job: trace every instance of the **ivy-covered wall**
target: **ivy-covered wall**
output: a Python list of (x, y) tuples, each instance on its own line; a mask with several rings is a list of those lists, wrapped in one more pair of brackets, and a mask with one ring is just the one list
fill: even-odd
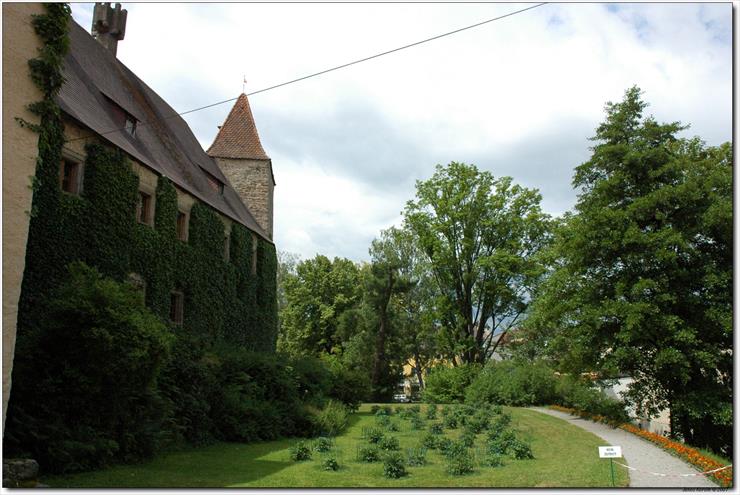
[[(159, 177), (155, 203), (154, 227), (138, 223), (135, 215), (139, 180), (123, 153), (98, 143), (86, 145), (83, 194), (76, 196), (61, 192), (58, 186), (57, 165), (53, 160), (40, 162), (39, 176), (56, 178), (51, 187), (37, 188), (34, 200), (35, 217), (31, 221), (33, 234), (29, 240), (27, 266), (21, 298), (24, 327), (31, 327), (43, 313), (35, 310), (59, 283), (68, 263), (79, 260), (99, 269), (102, 274), (122, 282), (133, 272), (145, 279), (145, 304), (165, 321), (169, 320), (171, 290), (184, 292), (184, 321), (181, 330), (209, 345), (222, 341), (260, 351), (273, 351), (276, 331), (276, 256), (273, 244), (255, 236), (241, 224), (234, 224), (231, 229), (229, 262), (223, 256), (224, 224), (216, 211), (198, 202), (190, 212), (189, 238), (186, 243), (177, 239), (176, 224), (178, 211), (176, 189), (166, 177)], [(252, 275), (252, 243), (256, 239), (257, 273)], [(35, 224), (44, 225), (43, 230), (33, 228)]]
[[(39, 158), (36, 172), (25, 269), (19, 305), (19, 334), (32, 332), (44, 318), (46, 300), (66, 275), (66, 265), (78, 260), (98, 268), (103, 275), (122, 281), (132, 273), (140, 274), (146, 282), (146, 305), (168, 322), (171, 290), (184, 292), (184, 324), (177, 329), (210, 345), (222, 341), (259, 351), (274, 351), (277, 328), (276, 285), (276, 254), (274, 245), (253, 234), (243, 226), (235, 223), (231, 229), (230, 261), (223, 259), (224, 225), (216, 211), (198, 202), (191, 209), (188, 243), (178, 240), (176, 232), (177, 192), (169, 179), (160, 176), (156, 194), (154, 228), (136, 222), (136, 207), (139, 180), (124, 153), (107, 147), (102, 141), (87, 145), (82, 196), (63, 193), (59, 186), (59, 170), (64, 142), (64, 122), (55, 98), (63, 81), (61, 70), (64, 55), (68, 49), (67, 24), (70, 18), (68, 5), (48, 4), (47, 15), (36, 17), (34, 24), (45, 45), (38, 58), (29, 62), (34, 82), (42, 89), (45, 98), (31, 107), (41, 118), (41, 125), (33, 127), (39, 134)], [(257, 241), (257, 274), (252, 274), (252, 244)]]

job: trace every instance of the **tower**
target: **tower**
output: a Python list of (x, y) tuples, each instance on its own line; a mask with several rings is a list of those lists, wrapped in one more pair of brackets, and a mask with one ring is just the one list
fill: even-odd
[(111, 6), (111, 3), (95, 3), (93, 12), (92, 33), (94, 38), (116, 55), (118, 41), (124, 40), (127, 15), (127, 11), (121, 9), (121, 3), (115, 3), (115, 8)]
[(209, 156), (213, 157), (222, 171), (253, 215), (258, 223), (272, 240), (273, 234), (273, 194), (275, 184), (271, 160), (262, 147), (247, 97), (243, 92), (238, 98), (207, 152)]

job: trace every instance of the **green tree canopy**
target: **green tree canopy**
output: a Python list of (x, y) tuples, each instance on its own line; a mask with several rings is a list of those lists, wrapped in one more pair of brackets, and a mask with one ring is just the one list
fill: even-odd
[(430, 265), (440, 296), (437, 303), (442, 331), (440, 341), (449, 357), (459, 357), (464, 362), (484, 362), (498, 343), (494, 336), (516, 324), (527, 308), (528, 292), (543, 271), (535, 255), (548, 241), (549, 217), (540, 210), (541, 195), (536, 191), (513, 184), (510, 176), (496, 179), (488, 172), (479, 170), (473, 165), (453, 162), (445, 167), (438, 165), (432, 179), (417, 182), (416, 199), (408, 202), (405, 211), (405, 220), (416, 237)]
[(606, 105), (606, 120), (597, 128), (592, 157), (576, 169), (573, 184), (580, 192), (575, 214), (566, 217), (550, 255), (554, 272), (536, 295), (532, 313), (526, 325), (529, 337), (559, 361), (561, 368), (573, 371), (602, 371), (605, 376), (628, 374), (634, 379), (627, 398), (642, 413), (653, 414), (660, 408), (670, 407), (673, 433), (698, 446), (705, 446), (727, 453), (732, 444), (732, 149), (729, 143), (709, 148), (699, 139), (680, 139), (676, 136), (684, 127), (677, 122), (660, 124), (651, 117), (642, 117), (646, 105), (638, 88), (630, 88), (622, 102)]

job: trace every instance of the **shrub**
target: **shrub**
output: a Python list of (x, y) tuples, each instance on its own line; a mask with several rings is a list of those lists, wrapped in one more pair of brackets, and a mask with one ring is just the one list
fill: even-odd
[(499, 467), (504, 465), (504, 457), (501, 455), (493, 453), (488, 453), (484, 459), (484, 464), (491, 467)]
[(407, 408), (409, 412), (413, 415), (419, 415), (421, 411), (421, 409), (420, 405), (416, 404), (413, 405)]
[(426, 464), (426, 455), (427, 449), (422, 447), (420, 448), (413, 448), (407, 449), (407, 464), (410, 466), (421, 466)]
[(496, 415), (502, 414), (503, 410), (503, 407), (500, 405), (490, 405), (489, 410), (491, 414)]
[(370, 410), (371, 414), (375, 415), (380, 409), (380, 406), (376, 404), (375, 404), (371, 406)]
[(443, 434), (443, 429), (442, 424), (438, 423), (435, 423), (430, 426), (429, 431), (430, 433), (435, 435), (439, 435)]
[(466, 364), (455, 367), (441, 366), (433, 367), (426, 379), (426, 385), (423, 394), (424, 400), (428, 402), (443, 403), (461, 403), (465, 398), (465, 390), (471, 383), (481, 370), (481, 366), (477, 364)]
[(166, 405), (155, 388), (155, 379), (168, 354), (173, 338), (172, 332), (145, 306), (142, 294), (130, 285), (105, 278), (95, 268), (76, 262), (68, 266), (68, 277), (51, 299), (48, 316), (36, 334), (20, 336), (13, 373), (14, 385), (4, 454), (21, 451), (34, 456), (47, 472), (57, 472), (94, 469), (114, 461), (132, 462), (152, 456), (159, 444)]
[(512, 457), (516, 459), (533, 459), (534, 457), (530, 445), (518, 439), (513, 440), (515, 441), (510, 442), (508, 446), (508, 450)]
[(421, 440), (421, 445), (428, 449), (437, 449), (438, 447), (440, 437), (436, 435), (431, 433), (427, 433)]
[(506, 455), (509, 451), (510, 446), (516, 441), (515, 434), (510, 430), (505, 430), (495, 438), (489, 439), (487, 446), (488, 453), (492, 453), (502, 455)]
[(397, 432), (400, 430), (399, 429), (398, 425), (394, 422), (389, 422), (386, 427), (386, 430), (390, 432)]
[(468, 429), (476, 434), (481, 432), (489, 427), (490, 418), (485, 411), (477, 411), (472, 417), (468, 418), (466, 425), (466, 429)]
[(328, 471), (337, 471), (340, 467), (338, 462), (335, 456), (331, 455), (325, 457), (322, 462), (322, 466), (323, 470)]
[(424, 429), (424, 424), (425, 426), (424, 420), (422, 420), (419, 416), (415, 416), (411, 418), (411, 429), (414, 430), (420, 430)]
[(615, 422), (621, 423), (630, 421), (623, 402), (610, 398), (601, 390), (593, 386), (592, 382), (585, 382), (577, 379), (571, 376), (564, 376), (559, 379), (556, 388), (557, 398), (554, 403), (564, 406), (587, 412), (593, 415), (603, 416)]
[(453, 429), (457, 428), (458, 421), (456, 416), (452, 414), (449, 415), (443, 418), (443, 424), (445, 428), (449, 429)]
[(492, 403), (519, 406), (550, 404), (556, 397), (555, 388), (557, 380), (553, 370), (541, 362), (500, 361), (489, 363), (470, 385), (465, 392), (465, 401), (472, 404)]
[(379, 406), (376, 410), (374, 414), (377, 416), (391, 416), (393, 413), (391, 406), (385, 405), (381, 406)]
[(314, 445), (314, 450), (318, 452), (327, 452), (331, 450), (333, 446), (332, 440), (326, 437), (320, 437), (315, 440)]
[(446, 469), (447, 473), (453, 475), (462, 475), (472, 473), (474, 469), (473, 457), (467, 449), (461, 449), (453, 448), (447, 456)]
[(442, 454), (446, 456), (448, 452), (453, 446), (454, 442), (450, 438), (446, 437), (439, 437), (437, 441), (437, 447)]
[(358, 461), (370, 463), (379, 461), (381, 457), (380, 455), (380, 451), (377, 446), (373, 445), (369, 445), (367, 446), (359, 446), (357, 455)]
[(391, 451), (400, 450), (400, 446), (399, 442), (397, 438), (392, 436), (384, 437), (378, 444), (380, 449), (386, 451)]
[(368, 428), (365, 432), (365, 437), (370, 443), (375, 444), (379, 443), (384, 437), (383, 431), (377, 428)]
[(437, 411), (438, 409), (436, 404), (429, 404), (427, 407), (426, 414), (426, 418), (430, 420), (436, 419), (437, 415)]
[(376, 424), (380, 425), (378, 426), (386, 427), (390, 424), (391, 420), (389, 416), (385, 415), (379, 415), (375, 417), (376, 423)]
[(463, 434), (459, 437), (459, 441), (464, 445), (469, 448), (469, 447), (473, 447), (475, 440), (475, 433), (470, 430), (467, 430), (463, 432)]
[(395, 479), (400, 478), (407, 475), (404, 458), (402, 454), (398, 452), (390, 452), (384, 457), (383, 464), (383, 473), (385, 477)]
[(309, 409), (311, 415), (310, 420), (313, 425), (313, 430), (314, 434), (319, 434), (329, 436), (334, 436), (342, 432), (346, 427), (348, 423), (350, 412), (348, 407), (337, 401), (333, 400), (329, 400), (323, 408), (318, 410), (314, 409)]
[(301, 461), (310, 460), (312, 456), (310, 448), (307, 443), (303, 441), (299, 441), (290, 448), (290, 456), (291, 460), (296, 461)]

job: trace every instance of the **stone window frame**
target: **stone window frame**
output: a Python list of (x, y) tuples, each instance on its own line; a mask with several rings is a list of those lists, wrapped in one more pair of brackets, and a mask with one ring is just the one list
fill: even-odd
[[(140, 181), (138, 191), (138, 195), (136, 211), (136, 218), (139, 223), (152, 227), (154, 227), (154, 222), (156, 203), (156, 191), (154, 187), (143, 183)], [(143, 196), (147, 196), (147, 202), (148, 200), (147, 208), (145, 212), (145, 218), (142, 219), (142, 207), (144, 204), (142, 200)]]
[[(60, 190), (64, 193), (78, 196), (82, 195), (84, 182), (84, 156), (66, 148), (62, 148), (62, 158), (59, 167), (59, 184)], [(64, 184), (65, 168), (67, 164), (72, 164), (74, 167), (74, 177), (70, 188), (65, 189)]]

